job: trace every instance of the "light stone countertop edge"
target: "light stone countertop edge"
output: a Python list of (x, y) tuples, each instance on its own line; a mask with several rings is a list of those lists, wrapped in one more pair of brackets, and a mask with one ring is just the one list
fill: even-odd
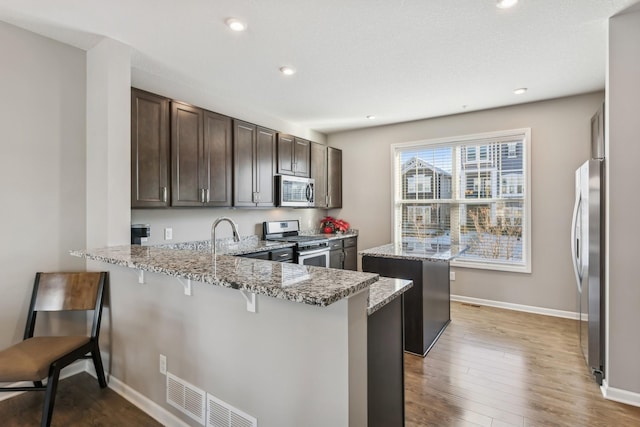
[(362, 291), (378, 280), (378, 274), (358, 272), (260, 260), (235, 256), (218, 255), (214, 266), (211, 253), (202, 250), (172, 249), (150, 246), (125, 245), (113, 247), (70, 251), (71, 255), (114, 265), (181, 278), (273, 297), (316, 306), (324, 307)]
[(462, 248), (456, 245), (452, 245), (448, 247), (437, 250), (422, 251), (418, 250), (413, 251), (398, 244), (388, 244), (359, 251), (358, 254), (362, 256), (368, 256), (384, 258), (423, 261), (449, 262), (467, 250), (467, 247)]
[(413, 286), (413, 282), (409, 280), (385, 277), (380, 277), (378, 281), (369, 286), (369, 300), (367, 312), (369, 316), (382, 308), (395, 299), (399, 297)]

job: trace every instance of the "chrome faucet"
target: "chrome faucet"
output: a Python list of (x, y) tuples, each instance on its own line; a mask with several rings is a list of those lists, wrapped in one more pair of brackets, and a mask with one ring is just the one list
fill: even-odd
[(212, 254), (215, 260), (216, 252), (216, 228), (220, 222), (226, 221), (230, 223), (232, 230), (234, 242), (239, 242), (240, 240), (238, 232), (237, 225), (233, 220), (227, 217), (218, 217), (213, 223), (211, 227), (211, 248)]

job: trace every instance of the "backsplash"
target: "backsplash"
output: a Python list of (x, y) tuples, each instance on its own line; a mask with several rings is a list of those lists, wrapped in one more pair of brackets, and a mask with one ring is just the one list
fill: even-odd
[[(176, 208), (172, 209), (132, 209), (131, 214), (131, 224), (149, 224), (151, 228), (151, 235), (147, 244), (151, 245), (175, 243), (210, 239), (211, 225), (216, 218), (223, 216), (229, 217), (236, 222), (240, 236), (247, 236), (256, 235), (262, 238), (262, 221), (293, 220), (299, 220), (301, 230), (312, 230), (317, 228), (320, 221), (326, 215), (327, 211), (323, 209), (299, 209), (277, 208), (270, 209), (212, 208)], [(228, 225), (222, 224), (217, 229), (218, 238), (232, 237), (231, 229)], [(164, 228), (172, 228), (173, 240), (164, 240)]]

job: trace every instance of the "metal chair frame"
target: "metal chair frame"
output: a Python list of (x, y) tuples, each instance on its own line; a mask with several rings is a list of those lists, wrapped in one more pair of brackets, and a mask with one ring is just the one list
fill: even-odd
[[(104, 389), (107, 385), (99, 347), (99, 335), (104, 295), (107, 279), (107, 272), (85, 274), (100, 274), (95, 304), (90, 338), (89, 342), (74, 349), (51, 363), (49, 369), (46, 385), (41, 381), (33, 381), (33, 386), (0, 387), (0, 392), (33, 391), (46, 391), (41, 421), (41, 427), (49, 427), (51, 423), (59, 377), (62, 369), (79, 359), (91, 358), (93, 361), (99, 386)], [(36, 306), (41, 276), (48, 273), (37, 272), (36, 275), (24, 335), (24, 341), (33, 337), (38, 311), (72, 311), (68, 309), (46, 309), (36, 310)]]

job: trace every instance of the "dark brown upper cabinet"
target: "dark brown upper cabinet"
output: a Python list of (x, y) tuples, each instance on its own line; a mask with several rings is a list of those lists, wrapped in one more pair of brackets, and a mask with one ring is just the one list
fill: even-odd
[(276, 173), (276, 135), (275, 131), (257, 126), (250, 123), (234, 120), (234, 142), (233, 146), (234, 158), (233, 178), (234, 186), (234, 206), (246, 206), (269, 207), (275, 206), (275, 194), (274, 177)]
[(327, 147), (327, 183), (328, 203), (327, 208), (342, 208), (342, 150), (331, 147)]
[(324, 208), (342, 208), (342, 151), (333, 147), (329, 147), (316, 143), (311, 143), (311, 161), (310, 166), (311, 176), (315, 181), (315, 207)]
[(231, 158), (232, 154), (231, 119), (190, 105), (177, 102), (171, 102), (171, 165), (172, 177), (171, 206), (231, 206), (231, 185), (232, 173)]
[(170, 100), (166, 98), (133, 88), (131, 94), (131, 208), (167, 207), (169, 203), (169, 156)]
[(278, 134), (277, 147), (277, 154), (278, 158), (277, 167), (277, 173), (284, 175), (293, 175), (303, 177), (310, 177), (310, 141), (290, 135), (284, 134)]
[(310, 155), (311, 159), (310, 166), (310, 177), (315, 180), (315, 207), (322, 208), (326, 208), (328, 205), (327, 182), (327, 146), (317, 143), (311, 143), (311, 151)]
[(203, 170), (202, 182), (205, 184), (207, 189), (205, 206), (232, 206), (232, 175), (233, 169), (232, 160), (233, 154), (232, 131), (232, 119), (209, 111), (205, 111), (204, 116), (204, 149), (203, 158), (204, 162), (208, 167)]

